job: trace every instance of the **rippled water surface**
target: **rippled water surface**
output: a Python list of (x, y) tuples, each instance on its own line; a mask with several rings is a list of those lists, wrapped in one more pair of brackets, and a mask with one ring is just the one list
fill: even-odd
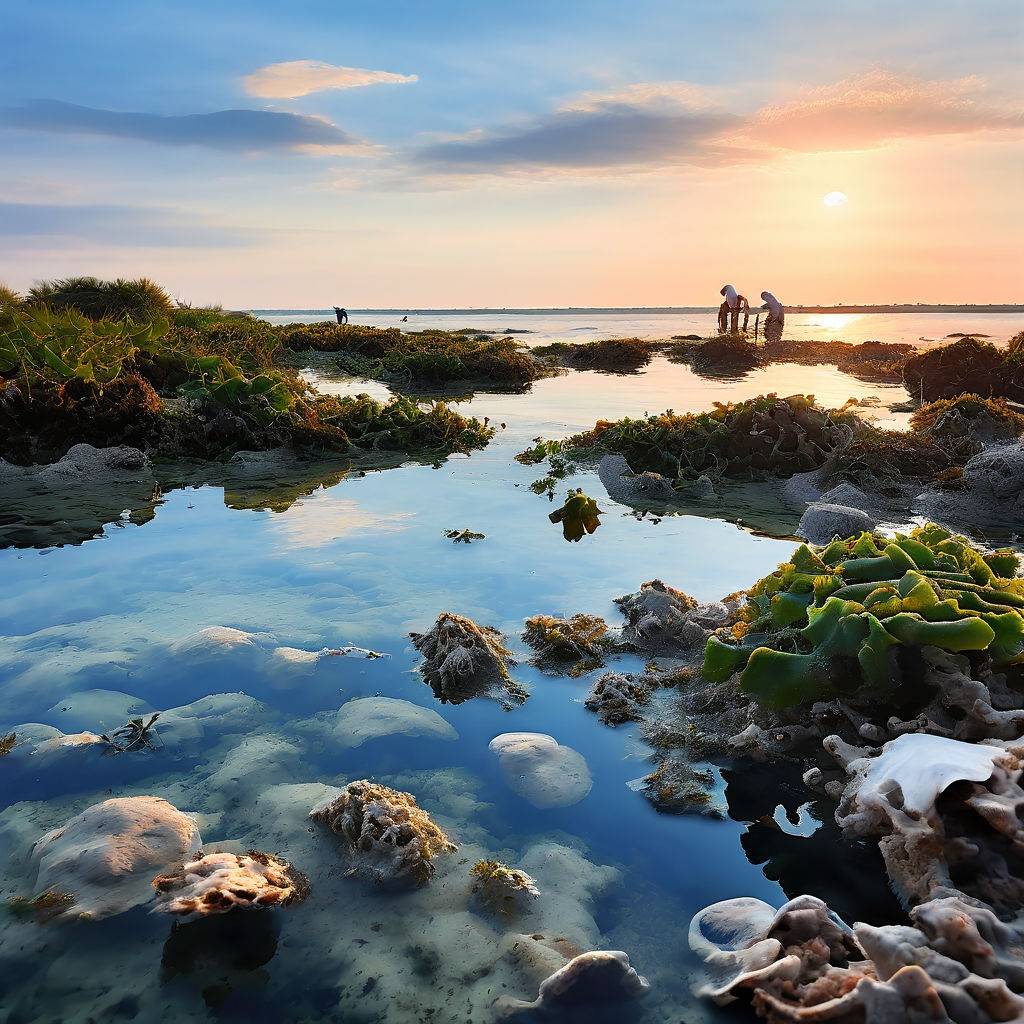
[[(3, 509), (7, 526), (36, 517), (19, 546), (0, 551), (0, 736), (31, 723), (103, 732), (144, 711), (178, 708), (214, 694), (218, 712), (193, 734), (172, 734), (158, 751), (103, 758), (91, 747), (47, 759), (0, 758), (0, 897), (32, 896), (34, 877), (26, 856), (35, 839), (90, 804), (114, 795), (155, 794), (196, 815), (206, 844), (231, 842), (284, 855), (311, 878), (313, 894), (303, 905), (172, 928), (166, 917), (140, 909), (97, 923), (43, 924), (12, 914), (0, 918), (0, 1020), (193, 1020), (485, 1021), (498, 996), (534, 997), (537, 981), (509, 951), (510, 935), (545, 931), (587, 948), (624, 949), (653, 986), (636, 1019), (671, 1022), (719, 1013), (693, 1002), (686, 928), (692, 912), (714, 900), (749, 894), (776, 902), (805, 890), (827, 897), (839, 912), (870, 921), (894, 914), (872, 853), (840, 843), (795, 779), (763, 768), (724, 768), (718, 780), (730, 814), (725, 821), (659, 815), (628, 784), (649, 772), (646, 749), (631, 726), (607, 728), (582, 705), (596, 674), (576, 679), (544, 674), (529, 665), (519, 636), (525, 616), (588, 611), (619, 624), (614, 598), (657, 576), (704, 601), (740, 589), (775, 567), (791, 549), (790, 542), (749, 532), (714, 514), (639, 518), (607, 498), (593, 473), (583, 469), (558, 487), (582, 486), (601, 499), (603, 526), (579, 544), (568, 544), (548, 519), (549, 501), (527, 487), (543, 470), (512, 459), (537, 436), (562, 436), (606, 418), (671, 408), (681, 411), (768, 391), (813, 391), (825, 405), (875, 395), (879, 422), (902, 422), (884, 407), (905, 397), (902, 390), (863, 384), (828, 368), (775, 366), (736, 382), (704, 380), (661, 359), (635, 377), (574, 373), (540, 382), (526, 395), (477, 395), (464, 408), (504, 426), (486, 450), (431, 466), (412, 463), (368, 474), (331, 467), (285, 496), (259, 483), (172, 489), (109, 521), (94, 540), (50, 547), (31, 502)], [(336, 840), (305, 817), (326, 789), (366, 776), (412, 792), (460, 845), (423, 890), (392, 894), (345, 875)], [(513, 711), (487, 699), (441, 705), (420, 677), (408, 632), (426, 630), (445, 609), (501, 629), (520, 658), (513, 675), (531, 694)], [(570, 806), (538, 810), (511, 789), (487, 743), (510, 730), (547, 733), (585, 757), (594, 783), (588, 795)], [(452, 730), (374, 738), (354, 747), (336, 728), (336, 712), (349, 700), (383, 694), (439, 714)], [(544, 892), (537, 910), (523, 918), (495, 919), (469, 898), (468, 867), (486, 855), (526, 866)], [(388, 655), (380, 660), (333, 657), (299, 667), (271, 653), (279, 646), (314, 651), (353, 643)], [(259, 643), (229, 649), (182, 646), (179, 640), (213, 624), (260, 634)], [(454, 545), (442, 535), (449, 527), (487, 534), (473, 545)], [(310, 374), (327, 391), (360, 387)], [(59, 517), (70, 522), (82, 514), (69, 495)], [(623, 655), (614, 666), (638, 670), (642, 659)]]

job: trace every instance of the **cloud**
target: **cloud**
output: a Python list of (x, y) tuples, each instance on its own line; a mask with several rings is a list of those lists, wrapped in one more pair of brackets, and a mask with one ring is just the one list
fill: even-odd
[(259, 232), (209, 224), (191, 215), (185, 217), (181, 211), (165, 208), (107, 204), (59, 204), (0, 201), (0, 238), (16, 240), (21, 248), (48, 247), (58, 240), (77, 240), (109, 246), (148, 247), (195, 247), (209, 248), (245, 246), (254, 243), (259, 237)]
[(403, 84), (416, 82), (419, 76), (333, 65), (323, 62), (308, 60), (295, 60), (267, 65), (246, 76), (243, 81), (247, 94), (262, 98), (275, 99), (291, 99), (326, 90), (348, 89), (380, 84)]
[(361, 145), (360, 141), (324, 119), (292, 113), (247, 109), (227, 110), (198, 114), (176, 115), (113, 111), (86, 107), (54, 100), (38, 100), (20, 106), (0, 109), (0, 126), (56, 133), (98, 135), (176, 146), (199, 146), (239, 152), (263, 152), (282, 149), (337, 150)]
[(968, 135), (1024, 128), (1024, 113), (984, 102), (982, 81), (974, 77), (943, 81), (917, 79), (876, 69), (859, 76), (805, 91), (790, 102), (761, 109), (747, 124), (742, 133), (744, 139), (770, 147), (805, 152), (843, 151), (877, 147), (891, 142), (945, 135)]
[(740, 150), (729, 150), (715, 142), (737, 128), (740, 118), (715, 106), (700, 89), (687, 83), (639, 83), (614, 92), (585, 93), (567, 102), (551, 113), (524, 124), (477, 132), (424, 146), (413, 155), (413, 162), (429, 173), (499, 173), (524, 168), (556, 172), (568, 169), (596, 172), (625, 168), (727, 162), (744, 159)]

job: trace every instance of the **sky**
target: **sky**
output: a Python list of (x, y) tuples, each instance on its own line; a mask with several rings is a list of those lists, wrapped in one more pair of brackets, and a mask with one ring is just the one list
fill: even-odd
[(713, 305), (726, 281), (753, 298), (766, 288), (787, 303), (1024, 302), (1024, 5), (1018, 0), (631, 0), (433, 0), (211, 0), (163, 3), (0, 0), (5, 36), (0, 76), (0, 281), (24, 290), (35, 281), (78, 274), (154, 278), (181, 301), (239, 308), (386, 308)]

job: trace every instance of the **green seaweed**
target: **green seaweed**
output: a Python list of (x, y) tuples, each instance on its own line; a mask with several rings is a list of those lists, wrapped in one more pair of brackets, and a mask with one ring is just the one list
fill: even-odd
[(578, 543), (585, 533), (592, 534), (601, 526), (599, 517), (602, 513), (594, 499), (586, 495), (581, 489), (569, 491), (566, 501), (562, 507), (549, 514), (550, 521), (555, 524), (561, 523), (565, 540)]
[(889, 696), (906, 681), (898, 650), (927, 646), (989, 658), (997, 668), (1024, 663), (1024, 580), (996, 570), (1018, 568), (1014, 551), (986, 552), (930, 523), (893, 539), (870, 533), (817, 548), (800, 545), (790, 560), (750, 588), (737, 625), (708, 638), (702, 672), (707, 682), (718, 683), (740, 671), (740, 688), (764, 706), (779, 709), (840, 695)]

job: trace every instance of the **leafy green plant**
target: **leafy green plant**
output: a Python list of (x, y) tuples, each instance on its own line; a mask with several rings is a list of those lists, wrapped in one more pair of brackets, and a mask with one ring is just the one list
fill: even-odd
[(586, 495), (581, 489), (569, 491), (567, 499), (563, 506), (549, 514), (549, 518), (552, 523), (562, 525), (565, 541), (577, 542), (582, 539), (584, 533), (593, 534), (600, 525), (599, 517), (602, 513), (595, 500)]
[(28, 307), (12, 315), (8, 324), (0, 330), (0, 374), (19, 377), (29, 388), (36, 382), (59, 383), (75, 379), (102, 387), (115, 381), (138, 350), (150, 350), (167, 331), (168, 323), (162, 317), (139, 327), (130, 321), (94, 321), (75, 311), (52, 312), (48, 307)]
[(209, 398), (237, 412), (246, 414), (261, 422), (267, 422), (290, 409), (296, 400), (292, 382), (281, 372), (269, 371), (248, 377), (236, 366), (223, 356), (209, 355), (189, 361), (190, 369), (196, 374), (195, 378), (180, 387), (178, 392), (189, 398)]
[(834, 696), (886, 699), (907, 681), (898, 655), (901, 650), (927, 645), (953, 652), (978, 652), (1002, 667), (1024, 663), (1024, 580), (1016, 577), (1020, 561), (1013, 551), (986, 552), (932, 523), (891, 539), (871, 532), (816, 548), (801, 544), (787, 563), (751, 588), (737, 625), (708, 639), (702, 673), (709, 682), (720, 682), (740, 670), (740, 688), (766, 707), (784, 708)]

